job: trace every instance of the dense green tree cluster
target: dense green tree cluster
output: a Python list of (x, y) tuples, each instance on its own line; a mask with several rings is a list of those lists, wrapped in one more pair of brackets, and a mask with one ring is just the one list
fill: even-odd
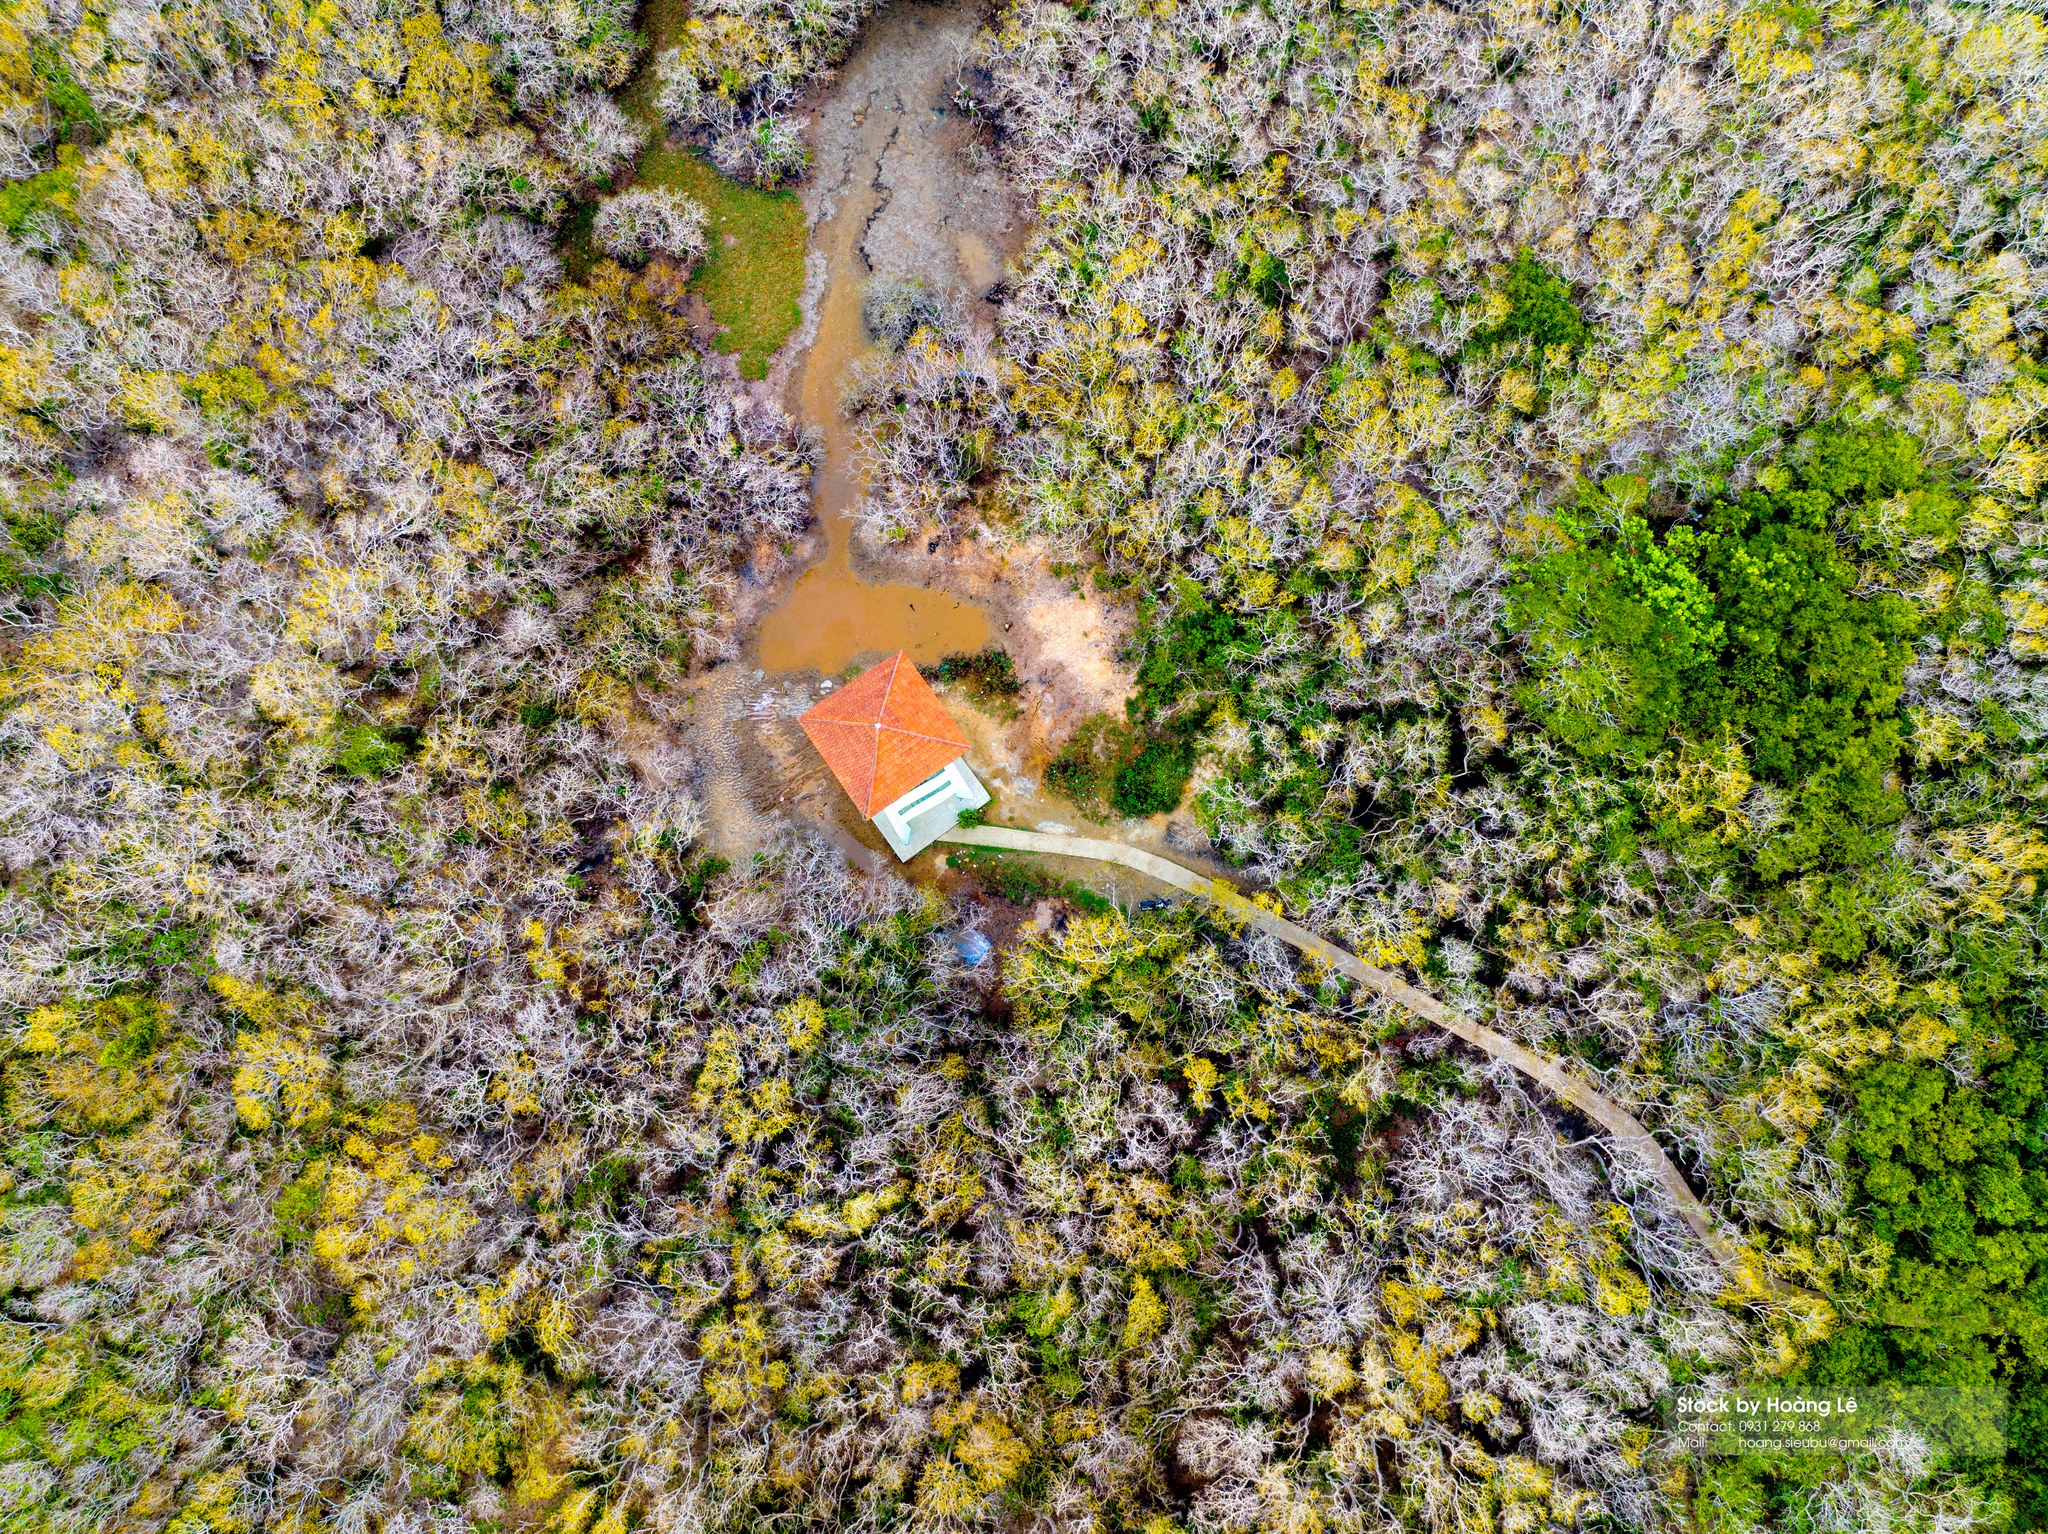
[(1479, 353), (1519, 341), (1528, 341), (1533, 355), (1545, 359), (1551, 347), (1570, 349), (1585, 343), (1591, 332), (1572, 296), (1569, 286), (1525, 248), (1502, 271), (1497, 290), (1506, 310), (1499, 319), (1476, 330), (1467, 343), (1468, 353)]
[[(1910, 539), (1952, 548), (1963, 503), (1952, 489), (1926, 475), (1917, 443), (1896, 433), (1825, 430), (1807, 434), (1757, 473), (1755, 486), (1653, 526), (1643, 515), (1650, 488), (1641, 477), (1619, 477), (1586, 491), (1557, 525), (1566, 546), (1530, 560), (1509, 592), (1509, 623), (1528, 648), (1530, 677), (1523, 696), (1544, 726), (1592, 760), (1637, 768), (1678, 740), (1709, 752), (1729, 740), (1744, 745), (1758, 777), (1787, 787), (1798, 805), (1778, 843), (1760, 851), (1756, 870), (1765, 877), (1805, 871), (1831, 861), (1867, 862), (1906, 806), (1888, 779), (1903, 750), (1903, 673), (1913, 650), (1929, 628), (1904, 598), (1871, 579), (1874, 566), (1897, 577), (1896, 551)], [(2003, 631), (1998, 609), (1988, 603), (1947, 623), (1995, 644)]]

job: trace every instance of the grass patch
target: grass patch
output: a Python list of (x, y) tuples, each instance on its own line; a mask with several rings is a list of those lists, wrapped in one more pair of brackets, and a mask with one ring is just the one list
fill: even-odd
[(715, 343), (720, 351), (738, 356), (742, 377), (764, 379), (770, 359), (798, 323), (805, 273), (807, 234), (801, 203), (793, 191), (765, 191), (730, 181), (693, 151), (658, 147), (648, 150), (639, 164), (638, 180), (647, 185), (677, 188), (705, 208), (708, 250), (690, 285), (702, 295), (721, 332)]
[(402, 769), (408, 755), (408, 746), (416, 741), (417, 731), (402, 727), (382, 730), (366, 722), (335, 727), (329, 742), (330, 758), (334, 766), (347, 775), (372, 780), (392, 776)]
[(600, 257), (593, 240), (592, 233), (597, 206), (596, 202), (584, 202), (573, 205), (564, 221), (559, 238), (559, 251), (567, 276), (573, 281), (580, 283), (586, 281), (590, 269)]

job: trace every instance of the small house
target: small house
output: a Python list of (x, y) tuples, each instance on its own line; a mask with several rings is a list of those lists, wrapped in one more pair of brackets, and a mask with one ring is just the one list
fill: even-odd
[(797, 721), (862, 814), (872, 821), (900, 860), (908, 860), (958, 823), (960, 812), (985, 806), (991, 797), (964, 760), (967, 739), (905, 653), (900, 651), (832, 692)]

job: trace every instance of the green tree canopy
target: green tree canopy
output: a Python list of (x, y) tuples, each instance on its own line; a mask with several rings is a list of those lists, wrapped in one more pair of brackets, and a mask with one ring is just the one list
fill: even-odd
[(1648, 484), (1629, 476), (1585, 490), (1576, 514), (1563, 519), (1564, 544), (1528, 563), (1510, 592), (1510, 621), (1525, 643), (1531, 678), (1521, 698), (1549, 730), (1590, 758), (1638, 765), (1682, 737), (1702, 746), (1732, 735), (1746, 742), (1759, 778), (1790, 788), (1799, 802), (1791, 826), (1762, 862), (1766, 874), (1807, 869), (1837, 856), (1863, 856), (1873, 831), (1896, 820), (1903, 802), (1887, 780), (1900, 755), (1902, 674), (1921, 625), (1909, 603), (1893, 593), (1866, 590), (1853, 554), (1881, 558), (1902, 524), (1921, 533), (1952, 532), (1961, 506), (1951, 490), (1929, 477), (1913, 439), (1890, 432), (1831, 430), (1805, 434), (1740, 493), (1653, 525)]

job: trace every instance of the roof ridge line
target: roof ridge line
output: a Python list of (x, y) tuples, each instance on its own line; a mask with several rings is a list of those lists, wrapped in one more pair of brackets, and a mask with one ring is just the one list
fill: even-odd
[(876, 721), (877, 730), (885, 729), (914, 738), (928, 740), (947, 745), (959, 745), (964, 752), (968, 743), (963, 739), (938, 736), (892, 724)]

